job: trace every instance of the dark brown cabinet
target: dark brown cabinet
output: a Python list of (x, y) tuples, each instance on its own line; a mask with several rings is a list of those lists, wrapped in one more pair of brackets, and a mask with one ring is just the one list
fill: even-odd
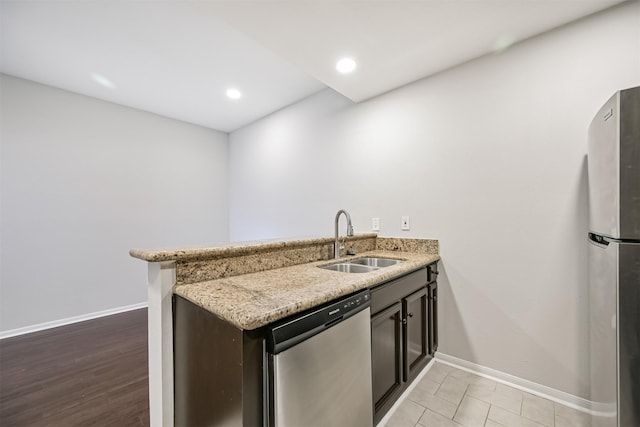
[(437, 283), (433, 282), (428, 285), (428, 302), (429, 310), (428, 308), (429, 318), (428, 324), (429, 350), (429, 354), (433, 356), (438, 347), (438, 317), (437, 294)]
[(404, 318), (403, 322), (404, 330), (404, 381), (408, 381), (419, 372), (419, 367), (423, 366), (422, 361), (429, 355), (428, 334), (428, 298), (427, 289), (423, 288), (407, 297), (402, 300)]
[(376, 412), (399, 390), (403, 383), (402, 336), (402, 305), (398, 302), (373, 316), (371, 320), (372, 336), (372, 354), (377, 355), (372, 360), (372, 371), (374, 372), (373, 391), (374, 408)]
[(261, 426), (263, 422), (263, 333), (261, 329), (250, 331), (243, 331), (204, 309), (179, 296), (173, 295), (174, 379), (174, 418), (173, 423), (175, 427), (234, 425), (239, 426)]
[(437, 263), (433, 263), (427, 267), (428, 273), (429, 283), (427, 287), (428, 293), (428, 326), (429, 354), (433, 356), (438, 347), (438, 302), (437, 304), (438, 296), (438, 291), (437, 278), (439, 273)]
[(371, 289), (371, 313), (372, 353), (374, 422), (378, 423), (410, 383), (432, 358), (434, 352), (437, 347), (437, 324), (434, 319), (435, 309), (431, 291), (436, 292), (436, 265), (432, 264), (426, 268), (419, 269), (402, 277), (380, 285)]

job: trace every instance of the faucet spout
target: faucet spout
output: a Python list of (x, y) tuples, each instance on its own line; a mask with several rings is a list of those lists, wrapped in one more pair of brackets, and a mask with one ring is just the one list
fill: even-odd
[(340, 246), (338, 229), (339, 223), (339, 219), (342, 213), (346, 216), (347, 222), (347, 236), (353, 236), (354, 234), (353, 228), (350, 215), (346, 210), (342, 209), (337, 212), (335, 219), (335, 233), (334, 254), (334, 258), (336, 259), (340, 258)]

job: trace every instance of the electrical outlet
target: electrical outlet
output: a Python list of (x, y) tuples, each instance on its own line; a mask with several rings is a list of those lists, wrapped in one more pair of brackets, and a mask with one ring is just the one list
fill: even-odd
[(402, 216), (401, 222), (402, 220), (401, 229), (405, 231), (411, 230), (410, 229), (410, 217), (408, 216)]
[(373, 219), (372, 217), (372, 231), (379, 231), (380, 229), (380, 220), (378, 217), (374, 217)]

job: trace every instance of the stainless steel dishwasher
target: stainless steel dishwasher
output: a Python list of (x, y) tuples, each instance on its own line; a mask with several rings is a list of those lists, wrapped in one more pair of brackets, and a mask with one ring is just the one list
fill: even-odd
[(268, 328), (269, 387), (268, 391), (269, 425), (273, 427), (308, 427), (312, 426), (371, 427), (373, 423), (371, 361), (370, 294), (366, 290), (285, 320)]

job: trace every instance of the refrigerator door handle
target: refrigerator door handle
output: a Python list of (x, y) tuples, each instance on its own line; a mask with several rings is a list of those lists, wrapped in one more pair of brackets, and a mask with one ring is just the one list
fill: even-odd
[(588, 236), (590, 241), (591, 241), (596, 244), (602, 246), (600, 247), (605, 247), (609, 245), (610, 241), (605, 237), (593, 233), (589, 233)]

